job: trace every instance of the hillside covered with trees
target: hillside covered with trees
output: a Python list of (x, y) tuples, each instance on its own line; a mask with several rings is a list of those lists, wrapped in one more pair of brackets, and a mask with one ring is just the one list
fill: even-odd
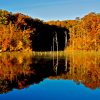
[[(3, 51), (19, 51), (21, 50), (30, 51), (34, 50), (39, 51), (45, 51), (52, 50), (51, 46), (53, 45), (52, 42), (53, 35), (54, 37), (56, 33), (58, 34), (59, 50), (62, 50), (67, 48), (71, 50), (96, 50), (96, 51), (100, 50), (100, 14), (97, 14), (92, 12), (82, 18), (76, 17), (76, 19), (74, 20), (66, 20), (62, 21), (56, 20), (58, 21), (53, 21), (43, 22), (43, 21), (38, 19), (34, 19), (28, 16), (24, 15), (20, 13), (13, 14), (10, 12), (4, 10), (0, 10), (0, 52)], [(67, 34), (67, 38), (66, 47), (64, 47), (65, 43), (65, 31)], [(60, 41), (62, 42), (59, 42)]]

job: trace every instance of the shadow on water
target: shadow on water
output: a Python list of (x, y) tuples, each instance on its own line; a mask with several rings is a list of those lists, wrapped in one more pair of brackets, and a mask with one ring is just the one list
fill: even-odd
[(58, 61), (56, 57), (52, 58), (52, 57), (39, 56), (39, 57), (35, 55), (31, 55), (16, 53), (13, 54), (6, 54), (0, 55), (0, 92), (1, 94), (4, 93), (11, 91), (15, 88), (17, 89), (21, 89), (29, 86), (32, 84), (37, 84), (42, 81), (46, 78), (53, 79), (60, 79), (69, 80), (73, 80), (78, 84), (82, 83), (83, 84), (87, 87), (93, 89), (100, 87), (100, 58), (99, 56), (91, 55), (69, 55), (61, 57), (58, 58)]

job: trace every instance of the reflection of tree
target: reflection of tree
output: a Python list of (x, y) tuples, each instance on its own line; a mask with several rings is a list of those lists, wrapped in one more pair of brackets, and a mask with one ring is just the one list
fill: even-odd
[(41, 81), (45, 78), (51, 75), (55, 75), (55, 72), (53, 70), (52, 63), (52, 59), (47, 59), (45, 62), (44, 58), (36, 58), (36, 57), (31, 55), (30, 53), (30, 56), (28, 52), (28, 54), (15, 53), (13, 54), (4, 54), (1, 56), (0, 57), (0, 93), (4, 93), (10, 91), (14, 88), (21, 89), (26, 87), (30, 85), (35, 83), (39, 83)]
[(55, 76), (50, 76), (51, 80), (53, 78), (61, 79), (60, 78), (66, 79), (73, 80), (78, 84), (82, 83), (83, 84), (87, 87), (92, 88), (90, 89), (94, 89), (100, 87), (100, 66), (99, 68), (100, 63), (99, 65), (100, 58), (99, 56), (91, 55), (87, 54), (89, 55), (85, 54), (87, 55), (83, 54), (85, 55), (71, 55), (69, 59), (70, 61), (70, 65), (69, 63), (70, 67), (69, 72), (67, 72), (61, 75), (58, 75), (54, 77)]
[[(85, 85), (85, 86), (90, 88), (93, 89), (100, 87), (100, 67), (99, 69), (100, 62), (100, 58), (99, 56), (91, 55), (85, 54), (87, 55), (70, 55), (65, 61), (65, 58), (59, 58), (59, 61), (56, 72), (55, 72), (53, 64), (53, 62), (52, 58), (46, 58), (45, 60), (45, 57), (38, 57), (31, 54), (20, 53), (6, 54), (5, 53), (2, 55), (0, 55), (0, 93), (5, 93), (9, 91), (10, 91), (15, 88), (17, 89), (21, 89), (26, 87), (32, 84), (36, 84), (43, 80), (43, 79), (48, 77), (51, 79), (63, 79), (74, 80), (75, 82), (75, 83), (79, 84), (81, 83)], [(55, 59), (54, 59), (55, 61), (57, 60)]]
[(25, 54), (12, 54), (14, 55), (6, 54), (8, 55), (4, 54), (2, 55), (4, 56), (0, 56), (0, 93), (6, 92), (12, 89), (14, 88), (12, 87), (18, 87), (20, 83), (19, 78), (19, 77), (23, 77), (24, 79), (24, 75), (28, 77), (30, 74), (34, 73), (34, 71), (31, 71), (31, 67), (30, 69), (29, 65), (31, 62), (31, 61), (28, 56), (25, 56)]

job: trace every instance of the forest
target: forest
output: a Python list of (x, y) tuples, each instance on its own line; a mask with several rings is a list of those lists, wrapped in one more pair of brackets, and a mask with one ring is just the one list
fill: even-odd
[[(54, 20), (45, 22), (37, 18), (33, 18), (27, 15), (26, 15), (19, 13), (14, 14), (11, 12), (6, 11), (4, 10), (0, 10), (0, 52), (13, 51), (23, 51), (21, 50), (28, 51), (35, 51), (33, 50), (40, 51), (46, 51), (51, 50), (52, 43), (52, 39), (56, 32), (58, 34), (59, 50), (67, 50), (65, 49), (72, 50), (82, 50), (89, 51), (93, 50), (98, 51), (100, 50), (100, 14), (98, 13), (91, 12), (83, 17), (83, 18), (76, 17), (76, 19), (72, 20), (67, 20), (59, 21), (61, 20), (53, 21)], [(65, 31), (67, 34), (67, 42), (65, 45), (64, 35)], [(65, 47), (63, 46), (66, 45)]]

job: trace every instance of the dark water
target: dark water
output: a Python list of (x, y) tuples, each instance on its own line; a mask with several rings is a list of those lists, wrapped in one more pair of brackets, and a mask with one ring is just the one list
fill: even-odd
[(0, 100), (77, 100), (75, 99), (81, 100), (85, 100), (89, 99), (94, 100), (100, 100), (100, 88), (99, 90), (100, 84), (100, 56), (94, 55), (71, 55), (59, 57), (58, 60), (56, 57), (28, 55), (29, 54), (12, 53), (14, 54), (1, 54), (0, 57)]

